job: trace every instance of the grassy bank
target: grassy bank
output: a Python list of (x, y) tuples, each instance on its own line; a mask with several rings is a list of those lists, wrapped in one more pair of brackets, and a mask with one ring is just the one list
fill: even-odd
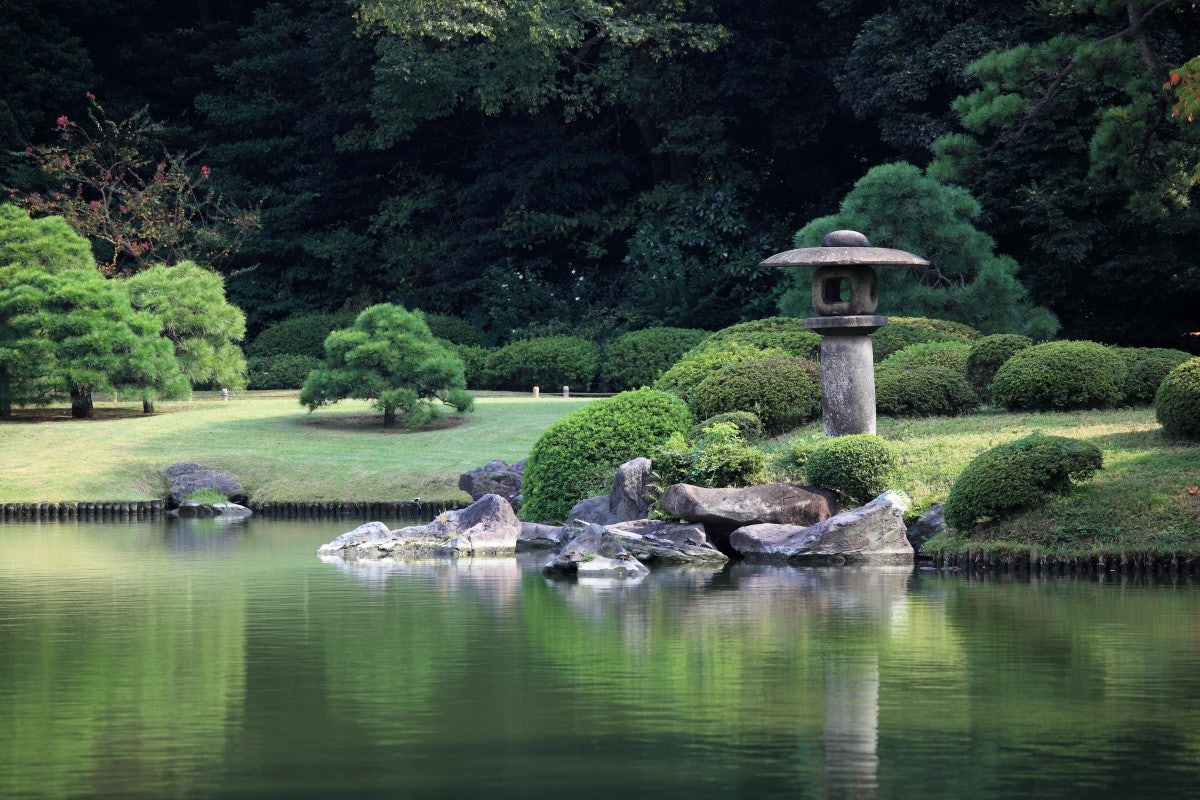
[(1128, 554), (1200, 556), (1200, 495), (1187, 491), (1200, 485), (1200, 447), (1164, 438), (1150, 408), (1105, 411), (1029, 414), (985, 413), (963, 417), (907, 420), (879, 419), (878, 432), (897, 444), (903, 455), (903, 464), (896, 485), (912, 495), (917, 511), (944, 500), (956, 476), (974, 456), (987, 449), (1036, 431), (1087, 440), (1104, 452), (1104, 467), (1092, 480), (1065, 495), (1053, 497), (1046, 504), (1011, 518), (979, 527), (963, 536), (933, 540), (925, 549), (941, 553), (1027, 556), (1032, 551), (1054, 558)]
[(251, 393), (226, 401), (201, 396), (189, 403), (159, 403), (156, 415), (141, 415), (139, 404), (98, 403), (96, 421), (76, 421), (43, 412), (0, 424), (0, 502), (127, 500), (164, 497), (163, 469), (172, 462), (187, 460), (231, 471), (241, 479), (252, 500), (259, 502), (325, 500), (353, 501), (392, 500), (456, 501), (469, 499), (457, 489), (458, 474), (495, 458), (514, 461), (526, 456), (536, 439), (556, 419), (590, 401), (548, 396), (536, 400), (524, 395), (478, 397), (474, 414), (417, 432), (381, 429), (381, 416), (370, 413), (367, 403), (349, 401), (309, 414), (298, 406), (295, 393)]

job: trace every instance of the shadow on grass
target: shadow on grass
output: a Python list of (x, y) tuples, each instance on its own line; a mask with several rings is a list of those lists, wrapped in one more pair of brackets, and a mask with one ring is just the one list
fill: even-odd
[[(0, 423), (36, 423), (72, 421), (71, 411), (69, 407), (56, 407), (21, 409), (14, 409), (10, 418), (0, 419)], [(120, 419), (139, 418), (155, 416), (158, 412), (150, 414), (144, 414), (140, 407), (98, 407), (94, 408), (93, 416), (88, 420), (83, 421), (99, 422)]]
[(450, 415), (429, 421), (417, 426), (405, 427), (398, 424), (392, 428), (384, 428), (381, 414), (366, 412), (357, 413), (325, 414), (318, 416), (293, 417), (292, 424), (321, 430), (357, 432), (373, 432), (385, 434), (404, 434), (430, 432), (455, 428), (468, 423), (471, 419), (466, 416)]

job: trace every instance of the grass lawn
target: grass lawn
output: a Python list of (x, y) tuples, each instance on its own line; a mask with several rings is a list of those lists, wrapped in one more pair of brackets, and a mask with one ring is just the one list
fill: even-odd
[(525, 457), (540, 434), (555, 420), (590, 401), (586, 399), (520, 395), (476, 397), (476, 412), (423, 431), (384, 430), (381, 416), (372, 412), (364, 401), (345, 401), (310, 414), (297, 404), (296, 393), (250, 392), (226, 402), (198, 395), (191, 403), (156, 403), (159, 414), (142, 415), (139, 404), (97, 403), (97, 420), (71, 421), (64, 410), (34, 411), (0, 425), (0, 502), (154, 499), (166, 495), (162, 469), (175, 461), (192, 461), (237, 474), (253, 501), (407, 501), (416, 498), (429, 502), (469, 500), (457, 487), (458, 474), (496, 458), (512, 462)]

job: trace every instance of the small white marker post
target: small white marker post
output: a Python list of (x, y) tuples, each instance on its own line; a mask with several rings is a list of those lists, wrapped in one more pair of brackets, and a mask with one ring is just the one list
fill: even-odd
[(534, 399), (538, 399), (540, 395), (540, 387), (535, 385), (532, 389), (532, 395)]
[(564, 385), (562, 388), (562, 394), (563, 398), (569, 398), (569, 386)]

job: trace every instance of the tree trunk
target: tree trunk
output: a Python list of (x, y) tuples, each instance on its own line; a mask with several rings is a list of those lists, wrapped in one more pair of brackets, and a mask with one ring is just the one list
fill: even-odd
[(143, 399), (142, 403), (143, 405), (143, 414), (151, 414), (155, 412), (154, 401), (147, 399)]
[(0, 400), (0, 419), (9, 419), (12, 415), (12, 406), (10, 400)]
[(384, 419), (383, 426), (386, 428), (390, 428), (395, 427), (396, 421), (396, 414), (394, 408), (386, 408), (384, 411)]
[(71, 412), (72, 418), (77, 419), (92, 419), (94, 410), (92, 395), (90, 389), (80, 387), (72, 389), (70, 393), (72, 407)]

